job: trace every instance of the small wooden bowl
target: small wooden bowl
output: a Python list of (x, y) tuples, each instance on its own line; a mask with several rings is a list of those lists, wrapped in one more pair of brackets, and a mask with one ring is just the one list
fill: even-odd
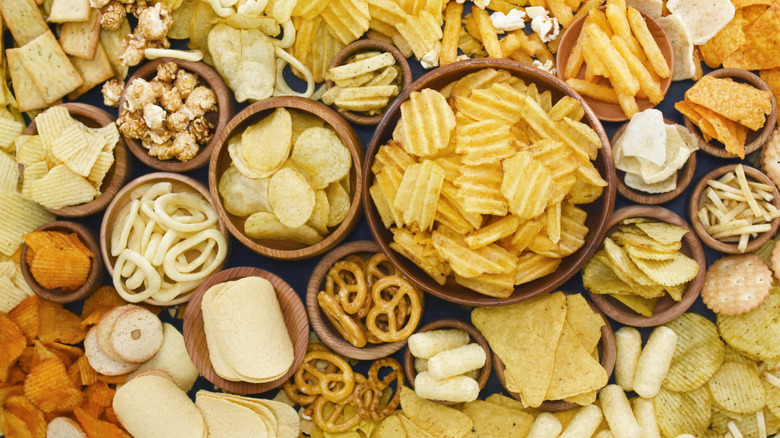
[(679, 302), (673, 300), (668, 294), (658, 300), (653, 315), (649, 317), (640, 315), (609, 295), (590, 293), (590, 297), (596, 306), (610, 318), (623, 324), (638, 327), (651, 327), (660, 325), (670, 321), (688, 310), (699, 296), (703, 285), (706, 269), (706, 262), (704, 252), (701, 244), (690, 225), (682, 218), (670, 210), (661, 207), (651, 206), (629, 206), (616, 211), (611, 219), (607, 237), (617, 230), (618, 223), (628, 218), (644, 217), (658, 220), (685, 228), (690, 231), (683, 237), (681, 251), (699, 264), (699, 272), (689, 285)]
[(330, 251), (315, 267), (307, 287), (306, 300), (306, 307), (312, 327), (324, 344), (343, 356), (360, 360), (374, 360), (392, 355), (406, 344), (406, 340), (389, 343), (377, 344), (368, 344), (361, 348), (356, 347), (344, 339), (324, 315), (318, 303), (317, 296), (320, 291), (324, 289), (324, 282), (330, 268), (338, 261), (352, 254), (363, 255), (369, 255), (380, 252), (380, 247), (373, 241), (357, 241), (344, 244)]
[(47, 289), (38, 284), (31, 272), (27, 260), (28, 245), (24, 244), (22, 246), (20, 263), (23, 277), (30, 288), (43, 299), (58, 303), (69, 303), (87, 297), (102, 284), (103, 276), (103, 263), (99, 255), (99, 248), (91, 231), (81, 224), (65, 221), (55, 221), (41, 225), (33, 231), (56, 231), (69, 234), (76, 233), (79, 238), (92, 253), (90, 270), (86, 282), (76, 291), (65, 292), (60, 289)]
[[(371, 39), (362, 39), (349, 44), (336, 54), (329, 66), (329, 69), (340, 65), (347, 61), (350, 57), (360, 52), (367, 51), (373, 51), (388, 52), (392, 54), (402, 71), (402, 82), (399, 88), (399, 95), (412, 84), (412, 74), (408, 62), (401, 52), (394, 46), (382, 41)], [(363, 115), (359, 112), (355, 112), (337, 109), (344, 118), (354, 123), (362, 125), (377, 125), (381, 119), (392, 104), (394, 100), (393, 98), (382, 113), (371, 116)], [(327, 79), (326, 84), (327, 89), (331, 89), (335, 85), (333, 81)]]
[[(114, 150), (114, 163), (105, 176), (100, 189), (101, 194), (93, 200), (84, 204), (64, 207), (60, 209), (46, 209), (53, 214), (62, 217), (75, 218), (87, 216), (102, 211), (107, 206), (122, 186), (130, 172), (131, 162), (128, 158), (127, 149), (124, 141), (121, 136)], [(68, 111), (72, 117), (90, 128), (99, 128), (116, 122), (114, 118), (107, 112), (97, 107), (81, 103), (67, 103), (62, 104)], [(24, 132), (25, 135), (37, 135), (37, 123), (33, 120)], [(20, 165), (20, 175), (23, 175), (23, 166)]]
[[(238, 394), (255, 394), (269, 391), (281, 385), (292, 376), (300, 366), (304, 358), (309, 340), (309, 324), (304, 307), (295, 290), (286, 282), (274, 274), (261, 269), (248, 267), (239, 267), (225, 270), (212, 275), (194, 292), (185, 314), (183, 332), (187, 352), (201, 375), (218, 387), (226, 391)], [(201, 302), (203, 296), (208, 289), (219, 283), (237, 280), (252, 276), (266, 278), (275, 288), (286, 326), (292, 340), (294, 351), (294, 360), (289, 370), (280, 378), (269, 382), (261, 383), (235, 382), (224, 379), (217, 374), (210, 361), (207, 341), (204, 329)]]
[[(480, 332), (472, 325), (457, 319), (441, 319), (428, 324), (419, 329), (416, 333), (421, 333), (434, 330), (443, 329), (460, 329), (466, 331), (470, 337), (472, 342), (479, 344), (484, 350), (486, 354), (486, 360), (477, 379), (480, 391), (484, 388), (490, 375), (494, 360), (494, 356), (491, 352), (488, 342)], [(417, 372), (414, 365), (415, 359), (408, 347), (406, 348), (404, 359), (405, 372), (409, 387), (414, 389)], [(454, 405), (458, 403), (444, 401), (435, 401), (438, 403), (446, 405)]]
[[(565, 81), (564, 74), (565, 66), (582, 30), (587, 14), (581, 14), (576, 17), (561, 38), (556, 58), (556, 72), (559, 79)], [(648, 27), (670, 68), (670, 72), (674, 72), (674, 54), (672, 44), (661, 26), (651, 17), (640, 11), (646, 22)], [(586, 101), (600, 120), (605, 121), (624, 121), (628, 119), (619, 104), (601, 101), (587, 96), (581, 97)], [(654, 107), (647, 99), (636, 98), (636, 102), (640, 111)], [(670, 87), (672, 80), (672, 73), (666, 78), (661, 80), (661, 91), (665, 95)], [(597, 83), (612, 88), (610, 82), (603, 78)], [(584, 79), (585, 71), (584, 65), (576, 78)], [(606, 10), (602, 5), (601, 10)]]
[(374, 178), (371, 167), (378, 148), (388, 142), (400, 117), (400, 105), (412, 92), (427, 88), (439, 90), (468, 74), (487, 68), (503, 69), (528, 83), (535, 83), (540, 93), (550, 90), (554, 102), (566, 95), (582, 100), (573, 90), (560, 80), (538, 69), (509, 60), (483, 58), (458, 62), (435, 69), (414, 82), (392, 105), (377, 128), (366, 153), (367, 158), (363, 170), (363, 205), (372, 234), (382, 250), (394, 266), (420, 289), (448, 301), (469, 306), (492, 306), (514, 303), (551, 292), (575, 275), (596, 250), (603, 238), (609, 217), (614, 209), (616, 177), (610, 144), (601, 124), (587, 104), (583, 104), (585, 115), (582, 121), (593, 128), (603, 143), (594, 165), (608, 184), (601, 197), (593, 203), (579, 206), (588, 213), (585, 224), (590, 231), (585, 238), (585, 244), (575, 253), (563, 259), (556, 272), (528, 283), (516, 286), (513, 294), (507, 298), (497, 298), (483, 295), (457, 284), (450, 276), (443, 287), (411, 261), (390, 248), (389, 244), (393, 241), (393, 234), (385, 228), (371, 197), (366, 194), (373, 183)]
[[(606, 372), (609, 379), (614, 369), (616, 357), (616, 349), (614, 333), (607, 319), (593, 304), (589, 302), (594, 311), (598, 312), (604, 320), (605, 324), (601, 329), (601, 337), (598, 346), (600, 361)], [(541, 411), (554, 412), (558, 412), (580, 407), (580, 405), (562, 400), (545, 400), (537, 409)], [(519, 394), (514, 392), (509, 391), (506, 387), (505, 372), (505, 365), (494, 351), (493, 356), (494, 367), (498, 378), (501, 384), (510, 396), (518, 400), (521, 399)]]
[[(117, 257), (111, 256), (110, 244), (113, 228), (117, 222), (117, 218), (122, 209), (130, 202), (132, 191), (136, 188), (148, 183), (169, 182), (173, 185), (173, 192), (187, 192), (199, 194), (214, 207), (214, 204), (208, 191), (201, 183), (189, 177), (180, 174), (159, 172), (145, 175), (133, 180), (123, 187), (108, 207), (103, 217), (100, 232), (100, 249), (105, 266), (110, 276), (113, 277), (113, 268)], [(195, 290), (167, 302), (162, 302), (152, 299), (143, 300), (146, 303), (157, 306), (167, 306), (180, 304), (189, 301)], [(218, 223), (220, 232), (225, 236), (228, 246), (230, 245), (230, 238), (224, 223), (220, 217)], [(216, 268), (215, 272), (220, 271), (229, 257), (229, 251), (225, 261)]]
[[(708, 234), (698, 217), (698, 210), (700, 206), (700, 201), (703, 201), (702, 195), (706, 189), (708, 180), (716, 179), (736, 168), (737, 164), (731, 164), (714, 169), (704, 176), (695, 187), (690, 199), (689, 208), (690, 221), (699, 238), (709, 247), (721, 252), (731, 254), (740, 254), (737, 243), (726, 242), (718, 240)], [(774, 189), (773, 194), (774, 198), (772, 202), (775, 207), (780, 209), (780, 193), (773, 182), (762, 171), (747, 165), (743, 166), (746, 177), (768, 185)], [(754, 251), (760, 247), (776, 234), (780, 225), (780, 218), (771, 220), (771, 229), (748, 242), (745, 253)]]
[[(234, 112), (232, 95), (218, 73), (207, 65), (201, 62), (195, 62), (174, 58), (161, 58), (145, 64), (140, 68), (126, 81), (128, 87), (136, 77), (151, 81), (156, 75), (158, 65), (168, 62), (175, 62), (180, 68), (199, 75), (201, 85), (206, 85), (214, 91), (217, 99), (217, 111), (206, 113), (205, 118), (215, 126), (214, 136), (207, 146), (202, 146), (194, 158), (186, 162), (182, 162), (175, 158), (168, 160), (161, 160), (148, 154), (148, 150), (142, 145), (141, 141), (122, 135), (132, 153), (143, 163), (156, 170), (167, 172), (185, 172), (200, 168), (206, 165), (216, 144), (219, 133), (224, 129)], [(124, 112), (125, 95), (124, 90), (119, 101), (118, 113), (120, 118)]]
[[(254, 103), (236, 115), (220, 133), (209, 166), (209, 188), (218, 213), (232, 235), (251, 250), (265, 256), (277, 259), (288, 260), (304, 259), (321, 254), (331, 249), (344, 239), (357, 223), (361, 213), (359, 206), (362, 193), (364, 189), (362, 182), (361, 168), (363, 161), (363, 153), (360, 141), (349, 124), (333, 110), (318, 102), (298, 97), (276, 97)], [(321, 118), (335, 130), (350, 152), (352, 161), (351, 179), (352, 199), (349, 211), (344, 221), (321, 241), (311, 246), (276, 240), (266, 240), (252, 239), (244, 233), (245, 218), (233, 215), (226, 211), (218, 187), (222, 175), (230, 166), (232, 161), (228, 153), (228, 140), (235, 135), (241, 134), (246, 128), (268, 116), (278, 107), (284, 107), (310, 113)]]
[[(771, 98), (772, 108), (772, 112), (766, 119), (764, 126), (758, 131), (747, 130), (747, 134), (745, 148), (745, 155), (749, 154), (757, 150), (768, 140), (776, 125), (777, 115), (777, 104), (773, 93)], [(711, 72), (707, 75), (717, 78), (728, 77), (739, 83), (747, 83), (761, 90), (772, 92), (767, 83), (757, 75), (747, 71), (739, 69), (720, 69)], [(721, 158), (738, 158), (737, 156), (727, 152), (724, 145), (715, 139), (711, 140), (717, 143), (712, 144), (704, 139), (700, 129), (690, 120), (684, 116), (684, 122), (686, 127), (699, 138), (699, 146), (705, 152), (713, 156)]]
[[(624, 181), (626, 173), (616, 168), (617, 178), (617, 189), (620, 194), (631, 201), (641, 204), (652, 205), (662, 204), (676, 198), (688, 187), (695, 173), (697, 161), (695, 150), (690, 156), (682, 168), (677, 171), (677, 187), (673, 190), (665, 193), (651, 194), (629, 188)], [(629, 123), (625, 123), (618, 128), (611, 140), (611, 144), (614, 145), (622, 135)], [(673, 121), (665, 118), (664, 121), (667, 125), (677, 125)]]

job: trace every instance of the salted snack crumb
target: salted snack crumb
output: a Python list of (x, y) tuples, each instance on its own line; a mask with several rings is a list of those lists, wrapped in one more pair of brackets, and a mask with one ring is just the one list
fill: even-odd
[[(710, 266), (706, 273), (704, 285), (701, 294), (704, 303), (717, 314), (736, 315), (748, 312), (757, 307), (766, 299), (772, 286), (773, 278), (772, 272), (766, 264), (756, 256), (751, 254), (727, 256), (718, 260)], [(775, 251), (773, 251), (773, 260), (775, 257)]]

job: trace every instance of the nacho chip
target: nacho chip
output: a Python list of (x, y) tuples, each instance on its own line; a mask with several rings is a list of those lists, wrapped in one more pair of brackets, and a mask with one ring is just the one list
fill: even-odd
[(728, 78), (717, 78), (706, 75), (685, 92), (685, 101), (702, 106), (753, 130), (758, 130), (764, 125), (766, 116), (772, 112), (771, 101), (772, 93), (760, 90), (750, 85), (734, 81)]
[(780, 34), (776, 31), (780, 22), (780, 4), (774, 3), (752, 23), (745, 33), (746, 43), (723, 60), (723, 68), (738, 68), (746, 70), (760, 70), (780, 67), (780, 59), (775, 54), (775, 49), (780, 43)]
[(418, 397), (415, 392), (407, 387), (401, 388), (401, 406), (406, 416), (416, 424), (424, 429), (436, 437), (462, 437), (473, 428), (473, 422), (469, 416), (452, 408)]

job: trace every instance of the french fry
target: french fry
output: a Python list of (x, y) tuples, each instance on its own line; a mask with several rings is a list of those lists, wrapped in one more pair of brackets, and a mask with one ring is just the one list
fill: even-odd
[(455, 62), (457, 55), (461, 24), (461, 18), (463, 10), (463, 5), (456, 2), (449, 2), (446, 7), (444, 20), (445, 24), (442, 37), (440, 57), (440, 64), (443, 66)]
[(584, 60), (581, 41), (585, 38), (583, 33), (580, 33), (571, 52), (564, 68), (564, 79), (575, 78), (578, 74), (582, 67)]
[(568, 28), (574, 18), (572, 10), (564, 1), (560, 0), (547, 0), (547, 6), (552, 14), (558, 21), (563, 28)]
[(485, 10), (478, 8), (472, 9), (472, 14), (479, 30), (484, 45), (489, 57), (496, 58), (501, 58), (502, 56), (501, 46), (498, 39), (497, 33), (488, 14)]
[(650, 32), (644, 19), (639, 11), (633, 8), (628, 8), (627, 16), (632, 30), (644, 51), (655, 72), (662, 78), (667, 78), (671, 73), (670, 69), (653, 36)]
[(617, 91), (618, 102), (627, 118), (631, 118), (635, 114), (639, 112), (639, 109), (634, 96), (621, 93)]
[(609, 87), (592, 83), (585, 80), (571, 78), (566, 81), (567, 84), (580, 94), (606, 102), (615, 104), (619, 103), (618, 96), (614, 89)]
[(608, 0), (605, 13), (609, 23), (614, 33), (622, 38), (627, 45), (631, 52), (638, 56), (638, 54), (642, 52), (642, 48), (632, 35), (631, 28), (628, 21), (626, 10), (626, 5), (625, 0)]
[(640, 89), (647, 97), (653, 106), (660, 103), (664, 97), (660, 84), (655, 81), (641, 61), (631, 51), (626, 42), (619, 35), (614, 35), (611, 40), (612, 44), (620, 53), (623, 57), (632, 73), (639, 83)]
[(603, 62), (610, 75), (610, 80), (613, 86), (619, 94), (623, 94), (629, 96), (635, 96), (639, 89), (639, 83), (632, 75), (625, 61), (620, 54), (611, 44), (608, 36), (599, 27), (592, 25), (588, 25), (585, 29), (588, 39), (598, 54), (599, 59)]

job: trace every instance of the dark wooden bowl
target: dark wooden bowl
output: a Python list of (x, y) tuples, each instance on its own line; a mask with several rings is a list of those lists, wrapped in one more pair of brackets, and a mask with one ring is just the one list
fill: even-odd
[[(141, 141), (122, 135), (132, 153), (143, 163), (156, 170), (167, 172), (185, 172), (200, 168), (206, 165), (216, 144), (219, 133), (224, 129), (234, 112), (232, 95), (218, 73), (206, 64), (174, 58), (161, 58), (148, 62), (139, 68), (126, 82), (128, 86), (134, 79), (139, 78), (150, 80), (156, 76), (158, 65), (168, 62), (174, 62), (182, 69), (199, 75), (201, 85), (205, 85), (212, 89), (216, 95), (218, 108), (216, 112), (207, 112), (205, 118), (215, 126), (214, 136), (207, 146), (202, 146), (194, 158), (184, 163), (174, 158), (169, 160), (161, 160), (148, 154), (148, 150), (142, 145)], [(125, 101), (124, 90), (119, 102), (118, 113), (120, 117), (124, 112), (123, 105)]]
[[(771, 99), (772, 107), (772, 112), (766, 119), (764, 126), (758, 131), (747, 130), (747, 134), (745, 148), (746, 155), (759, 149), (768, 140), (776, 125), (777, 117), (777, 106), (776, 99), (773, 94)], [(749, 84), (761, 90), (768, 91), (772, 91), (766, 82), (757, 75), (747, 71), (739, 69), (720, 69), (711, 72), (707, 75), (717, 78), (729, 77), (737, 82)], [(686, 127), (699, 138), (699, 146), (705, 152), (713, 156), (721, 158), (738, 158), (737, 156), (727, 152), (724, 145), (715, 139), (711, 139), (715, 144), (705, 141), (699, 128), (685, 116), (684, 121)]]
[[(479, 344), (484, 349), (486, 356), (485, 364), (481, 369), (477, 382), (479, 386), (480, 391), (484, 388), (490, 375), (493, 364), (494, 358), (487, 341), (481, 333), (472, 325), (461, 320), (448, 318), (435, 321), (424, 326), (416, 332), (419, 333), (441, 329), (460, 329), (468, 333), (472, 342)], [(408, 385), (414, 389), (417, 373), (414, 364), (415, 358), (407, 346), (404, 357), (404, 364), (406, 377), (408, 381)], [(435, 401), (438, 403), (446, 405), (454, 405), (458, 403), (443, 401)]]
[[(218, 387), (226, 391), (238, 394), (254, 394), (266, 392), (280, 386), (292, 376), (302, 363), (309, 340), (309, 324), (304, 307), (295, 290), (286, 282), (274, 274), (261, 269), (248, 267), (239, 267), (225, 270), (212, 275), (192, 294), (192, 299), (187, 307), (184, 320), (183, 331), (187, 352), (201, 375)], [(294, 360), (289, 370), (281, 377), (273, 381), (262, 383), (236, 382), (225, 380), (217, 374), (211, 363), (203, 323), (201, 304), (202, 297), (209, 288), (219, 283), (236, 280), (251, 276), (262, 277), (271, 282), (276, 292), (286, 325), (292, 341), (294, 350)]]
[[(565, 66), (581, 32), (587, 14), (579, 14), (560, 38), (556, 60), (556, 72), (558, 78), (565, 81), (564, 76)], [(670, 72), (674, 72), (674, 54), (672, 44), (661, 26), (651, 17), (640, 11), (646, 22), (648, 27), (670, 68)], [(583, 96), (584, 100), (588, 103), (598, 118), (603, 121), (624, 121), (628, 119), (619, 104), (606, 102), (589, 97)], [(654, 107), (647, 99), (634, 98), (640, 111)], [(661, 88), (663, 95), (667, 93), (672, 81), (672, 73), (667, 78), (661, 79)], [(611, 87), (609, 80), (602, 78), (597, 84)], [(585, 71), (584, 65), (576, 78), (584, 79)], [(602, 11), (606, 8), (602, 6)]]
[(380, 247), (373, 241), (357, 241), (344, 244), (330, 251), (315, 267), (307, 287), (306, 298), (306, 306), (312, 328), (326, 345), (343, 356), (360, 360), (374, 360), (392, 355), (406, 344), (406, 340), (389, 343), (377, 344), (368, 344), (361, 348), (356, 347), (344, 339), (323, 314), (317, 299), (318, 293), (324, 289), (324, 282), (330, 268), (338, 261), (352, 254), (369, 256), (374, 253), (380, 252)]
[[(617, 190), (621, 195), (630, 200), (639, 204), (654, 205), (665, 203), (677, 197), (687, 189), (695, 173), (697, 161), (695, 150), (691, 154), (682, 168), (677, 171), (677, 187), (673, 190), (665, 193), (651, 194), (629, 188), (624, 181), (626, 173), (616, 168), (617, 178)], [(618, 128), (611, 140), (611, 144), (615, 144), (622, 135), (629, 123), (625, 123)], [(664, 121), (667, 125), (677, 125), (673, 121), (665, 118)]]
[(658, 300), (653, 316), (646, 317), (635, 312), (611, 296), (593, 293), (589, 293), (590, 297), (596, 306), (610, 318), (623, 324), (638, 327), (651, 327), (660, 325), (670, 321), (688, 310), (699, 296), (703, 285), (706, 268), (706, 261), (701, 243), (688, 223), (672, 211), (661, 207), (651, 206), (629, 206), (616, 211), (611, 219), (607, 235), (611, 235), (616, 230), (619, 223), (628, 218), (643, 217), (658, 220), (685, 228), (690, 231), (683, 237), (681, 251), (699, 264), (699, 271), (695, 278), (691, 281), (679, 302), (672, 299), (668, 294)]
[(389, 244), (393, 239), (392, 233), (385, 228), (368, 192), (374, 180), (371, 167), (378, 148), (389, 140), (400, 117), (400, 105), (412, 92), (426, 88), (439, 89), (468, 74), (486, 68), (504, 69), (527, 82), (535, 82), (540, 92), (551, 90), (553, 102), (567, 95), (582, 100), (573, 90), (560, 80), (535, 68), (507, 60), (484, 58), (453, 63), (437, 69), (423, 76), (414, 83), (395, 101), (378, 127), (367, 150), (367, 158), (363, 168), (363, 205), (371, 232), (382, 250), (396, 267), (419, 288), (445, 300), (468, 306), (487, 306), (508, 304), (525, 300), (552, 291), (572, 277), (593, 254), (603, 239), (608, 219), (614, 209), (616, 177), (610, 144), (602, 126), (588, 105), (583, 101), (584, 116), (583, 121), (591, 126), (601, 139), (602, 148), (594, 164), (603, 178), (608, 182), (601, 197), (596, 202), (579, 206), (589, 213), (585, 225), (591, 230), (586, 237), (584, 246), (563, 260), (555, 273), (516, 287), (514, 293), (509, 298), (496, 298), (483, 295), (455, 283), (451, 276), (444, 286), (440, 285), (412, 262), (390, 248)]
[[(616, 357), (616, 349), (614, 333), (607, 319), (593, 304), (589, 302), (594, 311), (598, 312), (604, 320), (605, 324), (601, 329), (601, 337), (598, 346), (600, 361), (607, 374), (608, 378), (611, 376), (614, 369)], [(537, 409), (541, 411), (554, 412), (563, 411), (580, 407), (580, 405), (562, 400), (545, 400)], [(501, 384), (510, 396), (520, 401), (520, 394), (509, 391), (506, 387), (505, 374), (505, 365), (494, 351), (493, 356), (493, 361), (496, 374)]]
[(27, 259), (28, 245), (22, 244), (20, 264), (23, 277), (30, 288), (43, 299), (58, 303), (68, 303), (85, 298), (102, 285), (104, 269), (102, 260), (99, 255), (100, 249), (91, 231), (81, 224), (65, 221), (57, 221), (44, 224), (33, 231), (55, 231), (67, 233), (76, 233), (81, 241), (92, 253), (90, 270), (86, 282), (76, 291), (65, 292), (60, 289), (47, 289), (38, 284), (31, 272)]
[[(131, 162), (128, 158), (126, 145), (121, 135), (114, 149), (114, 163), (106, 174), (100, 188), (100, 195), (92, 201), (84, 204), (64, 207), (60, 209), (46, 209), (56, 216), (72, 218), (82, 217), (97, 213), (105, 209), (124, 183), (130, 172)], [(116, 122), (114, 118), (107, 112), (97, 107), (81, 103), (66, 103), (61, 105), (66, 107), (72, 117), (90, 128), (99, 128)], [(25, 135), (37, 135), (37, 123), (33, 120), (24, 132)], [(23, 167), (20, 163), (20, 175), (23, 175)]]
[[(402, 82), (399, 88), (399, 96), (407, 88), (411, 85), (413, 77), (408, 62), (401, 52), (394, 46), (382, 41), (371, 39), (362, 39), (349, 44), (336, 54), (328, 68), (336, 67), (342, 64), (353, 55), (363, 51), (373, 51), (388, 52), (392, 54), (402, 71)], [(337, 109), (344, 118), (354, 123), (362, 125), (374, 125), (378, 124), (394, 100), (391, 99), (386, 108), (382, 113), (371, 116), (363, 115), (361, 113)], [(333, 81), (327, 79), (326, 84), (327, 89), (331, 89), (335, 85)]]
[[(298, 97), (276, 97), (254, 103), (236, 115), (220, 133), (209, 166), (209, 186), (218, 214), (232, 235), (251, 250), (265, 256), (277, 259), (294, 260), (312, 257), (323, 253), (331, 249), (344, 239), (357, 223), (361, 213), (359, 207), (361, 195), (364, 189), (360, 171), (363, 160), (362, 146), (354, 131), (349, 124), (333, 110), (318, 102)], [(348, 214), (342, 223), (336, 227), (321, 241), (311, 246), (276, 240), (266, 240), (252, 239), (244, 233), (245, 218), (233, 215), (226, 211), (218, 189), (220, 178), (231, 163), (227, 145), (230, 138), (243, 132), (246, 128), (271, 114), (278, 106), (310, 113), (321, 118), (335, 130), (350, 152), (352, 160), (351, 182), (352, 200)]]
[[(742, 254), (738, 249), (738, 243), (724, 242), (716, 239), (708, 234), (698, 217), (698, 210), (703, 199), (702, 195), (707, 187), (707, 182), (712, 179), (716, 179), (725, 174), (734, 170), (738, 164), (733, 164), (716, 168), (704, 176), (696, 185), (691, 196), (689, 207), (689, 215), (691, 224), (699, 237), (707, 246), (721, 252), (731, 254)], [(774, 189), (772, 204), (780, 210), (780, 193), (774, 183), (761, 171), (748, 165), (742, 164), (746, 177), (768, 185)], [(780, 225), (780, 218), (771, 220), (771, 229), (767, 232), (761, 233), (757, 238), (749, 240), (745, 253), (754, 251), (763, 245), (776, 234)]]
[[(142, 176), (128, 183), (116, 196), (107, 209), (103, 217), (100, 232), (100, 249), (103, 261), (110, 276), (113, 276), (113, 268), (117, 258), (111, 256), (110, 243), (113, 228), (116, 224), (118, 215), (131, 198), (131, 194), (134, 189), (147, 183), (168, 182), (172, 183), (174, 192), (189, 192), (199, 194), (214, 207), (214, 203), (207, 189), (199, 182), (189, 177), (179, 174), (158, 172)], [(180, 304), (189, 301), (195, 290), (167, 302), (162, 302), (152, 299), (143, 300), (146, 303), (158, 306), (166, 306)], [(226, 237), (229, 252), (230, 239), (224, 221), (220, 218), (218, 222), (220, 232)], [(220, 271), (230, 256), (228, 251), (225, 261), (216, 268), (215, 272)]]

